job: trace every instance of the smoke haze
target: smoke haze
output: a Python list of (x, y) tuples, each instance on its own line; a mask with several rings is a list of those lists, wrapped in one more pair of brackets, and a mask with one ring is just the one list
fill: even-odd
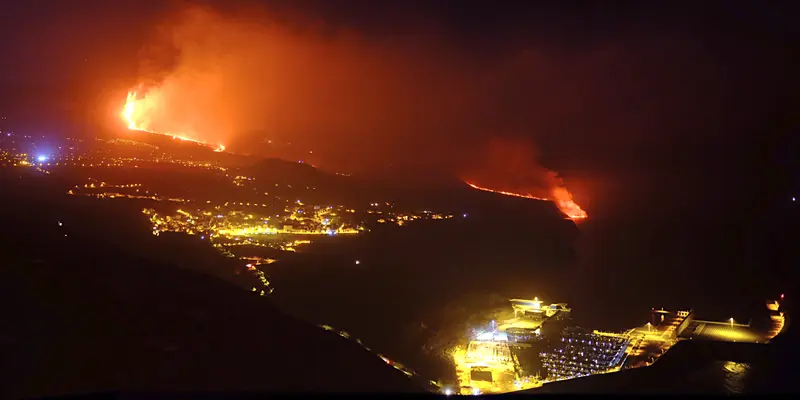
[(488, 143), (485, 156), (476, 160), (463, 176), (463, 179), (480, 186), (515, 193), (528, 194), (535, 197), (550, 198), (550, 188), (558, 183), (557, 175), (543, 167), (539, 164), (535, 145), (529, 141), (493, 139)]
[[(475, 108), (477, 82), (463, 86), (472, 80), (465, 69), (453, 69), (458, 64), (442, 62), (449, 58), (444, 47), (428, 41), (423, 44), (408, 40), (394, 40), (389, 43), (370, 43), (352, 32), (327, 33), (311, 22), (300, 31), (293, 26), (268, 23), (240, 14), (224, 15), (205, 8), (194, 7), (180, 12), (159, 30), (157, 38), (142, 54), (158, 54), (161, 59), (143, 57), (142, 82), (154, 82), (140, 91), (154, 99), (153, 111), (148, 113), (149, 128), (161, 132), (184, 132), (192, 138), (212, 143), (225, 143), (231, 151), (303, 159), (347, 167), (350, 160), (357, 160), (357, 165), (373, 165), (394, 154), (402, 154), (419, 147), (429, 147), (439, 135), (456, 127), (441, 121), (462, 120), (459, 115)], [(156, 65), (170, 65), (160, 69)], [(171, 46), (172, 52), (163, 51)]]
[(715, 106), (697, 107), (726, 94), (719, 64), (686, 37), (608, 38), (556, 50), (539, 42), (510, 37), (490, 62), (451, 35), (437, 34), (436, 23), (424, 23), (422, 33), (368, 37), (346, 27), (329, 25), (307, 15), (250, 8), (216, 11), (210, 7), (184, 7), (164, 19), (140, 53), (142, 91), (156, 99), (149, 117), (153, 130), (187, 133), (198, 140), (225, 144), (231, 151), (307, 161), (328, 169), (360, 171), (407, 165), (434, 165), (462, 172), (485, 154), (487, 137), (499, 132), (515, 132), (507, 137), (544, 144), (548, 151), (566, 151), (550, 147), (553, 142), (566, 143), (576, 155), (589, 149), (644, 145), (649, 152), (662, 141), (701, 136), (707, 131), (699, 114), (715, 112)]

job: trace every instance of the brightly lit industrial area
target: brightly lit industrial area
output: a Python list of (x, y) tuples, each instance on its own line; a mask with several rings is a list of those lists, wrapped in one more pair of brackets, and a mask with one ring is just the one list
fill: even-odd
[(766, 343), (784, 330), (785, 318), (778, 301), (767, 302), (771, 323), (767, 330), (754, 329), (749, 323), (738, 323), (732, 318), (727, 321), (710, 321), (697, 319), (693, 310), (671, 311), (653, 308), (650, 323), (619, 333), (587, 330), (570, 324), (570, 309), (564, 303), (545, 305), (538, 297), (532, 300), (510, 299), (515, 318), (498, 323), (492, 322), (488, 328), (479, 333), (465, 346), (456, 348), (452, 353), (458, 379), (458, 388), (444, 388), (445, 394), (473, 395), (508, 392), (538, 387), (548, 383), (591, 375), (615, 372), (624, 369), (649, 366), (680, 340), (701, 340)]

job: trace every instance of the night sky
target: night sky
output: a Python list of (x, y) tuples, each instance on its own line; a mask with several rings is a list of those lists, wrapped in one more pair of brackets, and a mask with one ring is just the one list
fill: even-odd
[[(798, 86), (794, 53), (797, 36), (790, 2), (711, 1), (700, 4), (689, 2), (351, 1), (346, 0), (237, 2), (96, 1), (62, 2), (32, 0), (6, 2), (0, 26), (4, 56), (0, 62), (1, 106), (18, 125), (50, 132), (96, 132), (112, 129), (126, 91), (145, 80), (158, 82), (175, 70), (182, 54), (201, 54), (204, 66), (212, 65), (226, 92), (185, 112), (210, 116), (198, 124), (214, 127), (233, 148), (249, 148), (269, 137), (294, 142), (298, 148), (315, 150), (317, 164), (334, 169), (355, 171), (409, 167), (434, 168), (458, 173), (473, 165), (491, 140), (502, 140), (531, 150), (546, 167), (561, 172), (584, 201), (618, 195), (634, 185), (647, 186), (650, 177), (680, 176), (698, 196), (727, 193), (737, 185), (752, 193), (789, 193)], [(201, 5), (205, 13), (199, 22), (185, 14)], [(647, 196), (663, 195), (668, 189), (654, 189)], [(236, 111), (208, 112), (222, 109), (216, 100)], [(215, 51), (208, 50), (209, 37), (217, 41)]]

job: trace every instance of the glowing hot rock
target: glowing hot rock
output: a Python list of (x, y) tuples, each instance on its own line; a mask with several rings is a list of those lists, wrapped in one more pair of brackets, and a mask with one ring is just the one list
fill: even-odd
[(465, 182), (466, 184), (475, 189), (510, 196), (554, 202), (559, 209), (569, 218), (573, 220), (579, 220), (586, 219), (588, 215), (578, 204), (573, 201), (571, 193), (566, 188), (558, 187), (552, 189), (552, 198), (544, 198), (538, 197), (528, 194), (523, 194), (497, 190), (482, 187), (470, 182)]
[(225, 150), (225, 146), (221, 144), (216, 145), (189, 137), (187, 134), (166, 132), (161, 132), (152, 128), (152, 120), (157, 110), (158, 102), (158, 96), (147, 94), (143, 96), (137, 96), (137, 91), (132, 91), (128, 93), (125, 105), (121, 114), (123, 121), (127, 123), (127, 127), (131, 130), (163, 135), (170, 136), (174, 139), (196, 143), (211, 147), (217, 152), (221, 152)]

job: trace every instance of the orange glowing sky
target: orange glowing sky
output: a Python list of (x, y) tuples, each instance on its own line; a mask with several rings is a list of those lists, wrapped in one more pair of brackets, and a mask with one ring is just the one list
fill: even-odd
[[(610, 147), (653, 141), (638, 133), (666, 129), (654, 114), (687, 115), (674, 107), (689, 107), (693, 102), (664, 100), (689, 96), (689, 89), (668, 83), (678, 75), (650, 70), (666, 52), (697, 50), (698, 60), (704, 53), (676, 38), (645, 46), (626, 40), (605, 40), (567, 52), (511, 35), (503, 40), (515, 51), (499, 52), (491, 57), (454, 39), (435, 23), (418, 23), (408, 34), (373, 37), (346, 26), (330, 26), (312, 17), (287, 16), (256, 9), (215, 10), (210, 8), (183, 7), (163, 17), (135, 56), (140, 63), (138, 77), (125, 89), (135, 94), (135, 104), (129, 113), (138, 129), (172, 134), (216, 146), (224, 145), (232, 152), (306, 160), (340, 170), (371, 170), (391, 164), (431, 164), (459, 170), (482, 151), (486, 138), (498, 131), (549, 143), (570, 143), (576, 152), (601, 146)], [(672, 135), (690, 134), (685, 130), (670, 129)]]
[[(199, 7), (184, 10), (166, 23), (150, 45), (145, 70), (153, 79), (144, 79), (128, 93), (121, 115), (128, 129), (157, 133), (208, 145), (220, 151), (227, 148), (234, 152), (264, 154), (264, 146), (259, 150), (252, 141), (296, 143), (293, 153), (285, 147), (276, 155), (283, 158), (300, 157), (315, 164), (314, 150), (333, 159), (351, 156), (363, 165), (367, 159), (382, 160), (388, 153), (409, 152), (409, 156), (417, 157), (441, 146), (442, 132), (448, 135), (463, 129), (497, 96), (497, 90), (513, 83), (514, 77), (553, 72), (539, 56), (525, 54), (485, 75), (432, 39), (425, 46), (402, 40), (377, 45), (347, 31), (326, 37), (313, 29), (301, 35), (279, 25), (267, 25), (245, 16), (230, 17)], [(542, 168), (529, 152), (533, 143), (503, 143), (496, 140), (487, 148), (472, 145), (472, 153), (488, 161), (481, 164), (468, 163), (470, 181), (475, 188), (551, 199), (569, 218), (582, 219), (587, 215), (575, 202), (557, 173)], [(159, 66), (164, 49), (178, 51), (172, 62)], [(550, 101), (560, 104), (557, 96)]]
[(160, 130), (159, 122), (166, 120), (172, 121), (172, 119), (159, 116), (162, 108), (170, 109), (170, 107), (164, 106), (165, 102), (162, 93), (159, 89), (155, 89), (140, 97), (136, 91), (129, 92), (126, 99), (121, 116), (124, 122), (129, 130), (146, 132), (170, 136), (178, 140), (188, 141), (206, 145), (215, 149), (215, 151), (224, 151), (227, 147), (222, 143), (215, 143), (208, 141), (202, 139), (206, 136), (189, 127), (182, 128), (173, 124), (166, 123), (167, 130)]
[[(638, 14), (639, 20), (626, 13), (590, 13), (571, 7), (553, 7), (524, 2), (488, 6), (472, 2), (389, 1), (375, 7), (372, 2), (346, 1), (353, 7), (334, 7), (330, 1), (270, 2), (263, 1), (199, 2), (85, 2), (14, 8), (0, 28), (9, 31), (5, 63), (0, 79), (9, 92), (2, 113), (44, 125), (43, 111), (63, 114), (85, 131), (86, 125), (107, 117), (92, 135), (119, 129), (119, 114), (128, 92), (165, 100), (150, 122), (164, 132), (190, 132), (193, 138), (241, 152), (294, 159), (313, 150), (315, 164), (333, 166), (338, 170), (371, 170), (390, 163), (429, 164), (455, 169), (468, 165), (488, 137), (504, 131), (531, 138), (548, 155), (545, 164), (558, 171), (568, 170), (559, 163), (579, 163), (582, 169), (612, 168), (626, 160), (626, 169), (657, 167), (669, 162), (671, 152), (693, 145), (714, 143), (716, 148), (729, 148), (733, 130), (758, 129), (776, 113), (775, 104), (794, 92), (784, 77), (795, 77), (786, 59), (785, 35), (776, 33), (788, 25), (772, 23), (746, 28), (769, 12), (772, 18), (780, 14), (754, 7), (745, 13), (740, 7), (702, 7), (691, 19), (681, 8)], [(266, 145), (271, 141), (288, 144), (279, 150)], [(61, 126), (53, 120), (48, 130)], [(702, 15), (714, 15), (712, 23)]]
[[(206, 143), (217, 149), (221, 144), (233, 153), (301, 160), (330, 171), (365, 174), (414, 168), (458, 174), (466, 180), (490, 189), (554, 198), (553, 188), (565, 188), (582, 207), (594, 211), (605, 196), (613, 207), (613, 197), (650, 194), (640, 188), (658, 180), (638, 178), (646, 172), (661, 171), (688, 141), (725, 149), (728, 140), (716, 124), (743, 125), (731, 119), (745, 114), (725, 112), (728, 102), (765, 97), (730, 95), (752, 74), (735, 73), (702, 42), (684, 32), (630, 31), (562, 40), (555, 26), (536, 32), (528, 15), (498, 35), (455, 34), (451, 24), (421, 15), (403, 15), (391, 24), (372, 24), (372, 35), (362, 24), (334, 23), (300, 7), (284, 13), (238, 6), (216, 8), (185, 6), (154, 16), (160, 23), (143, 23), (136, 27), (146, 35), (125, 52), (109, 31), (88, 30), (99, 49), (114, 49), (103, 67), (89, 56), (79, 58), (91, 84), (113, 63), (128, 65), (125, 82), (119, 82), (113, 110), (104, 112), (126, 127), (131, 124), (119, 117), (129, 92), (134, 102), (127, 111), (136, 128)], [(494, 173), (495, 166), (483, 162), (493, 137), (540, 149), (543, 154), (519, 174)], [(65, 54), (82, 48), (75, 42)], [(695, 147), (694, 154), (707, 154), (704, 148)], [(546, 177), (562, 175), (563, 183)], [(104, 34), (110, 38), (100, 47)]]
[[(130, 90), (125, 117), (135, 129), (170, 134), (215, 146), (223, 145), (235, 152), (292, 158), (315, 153), (326, 157), (327, 164), (346, 164), (354, 159), (359, 164), (381, 162), (387, 154), (407, 149), (411, 141), (402, 139), (404, 131), (410, 137), (418, 137), (420, 130), (434, 130), (433, 118), (457, 121), (457, 110), (467, 107), (475, 95), (463, 96), (475, 88), (459, 88), (468, 78), (462, 72), (454, 73), (448, 50), (432, 43), (422, 47), (414, 40), (373, 43), (357, 34), (344, 31), (329, 36), (313, 23), (308, 23), (306, 32), (298, 33), (288, 26), (268, 23), (246, 14), (224, 15), (205, 8), (187, 8), (166, 21), (143, 50), (141, 76), (137, 85)], [(278, 151), (267, 144), (292, 144)]]

